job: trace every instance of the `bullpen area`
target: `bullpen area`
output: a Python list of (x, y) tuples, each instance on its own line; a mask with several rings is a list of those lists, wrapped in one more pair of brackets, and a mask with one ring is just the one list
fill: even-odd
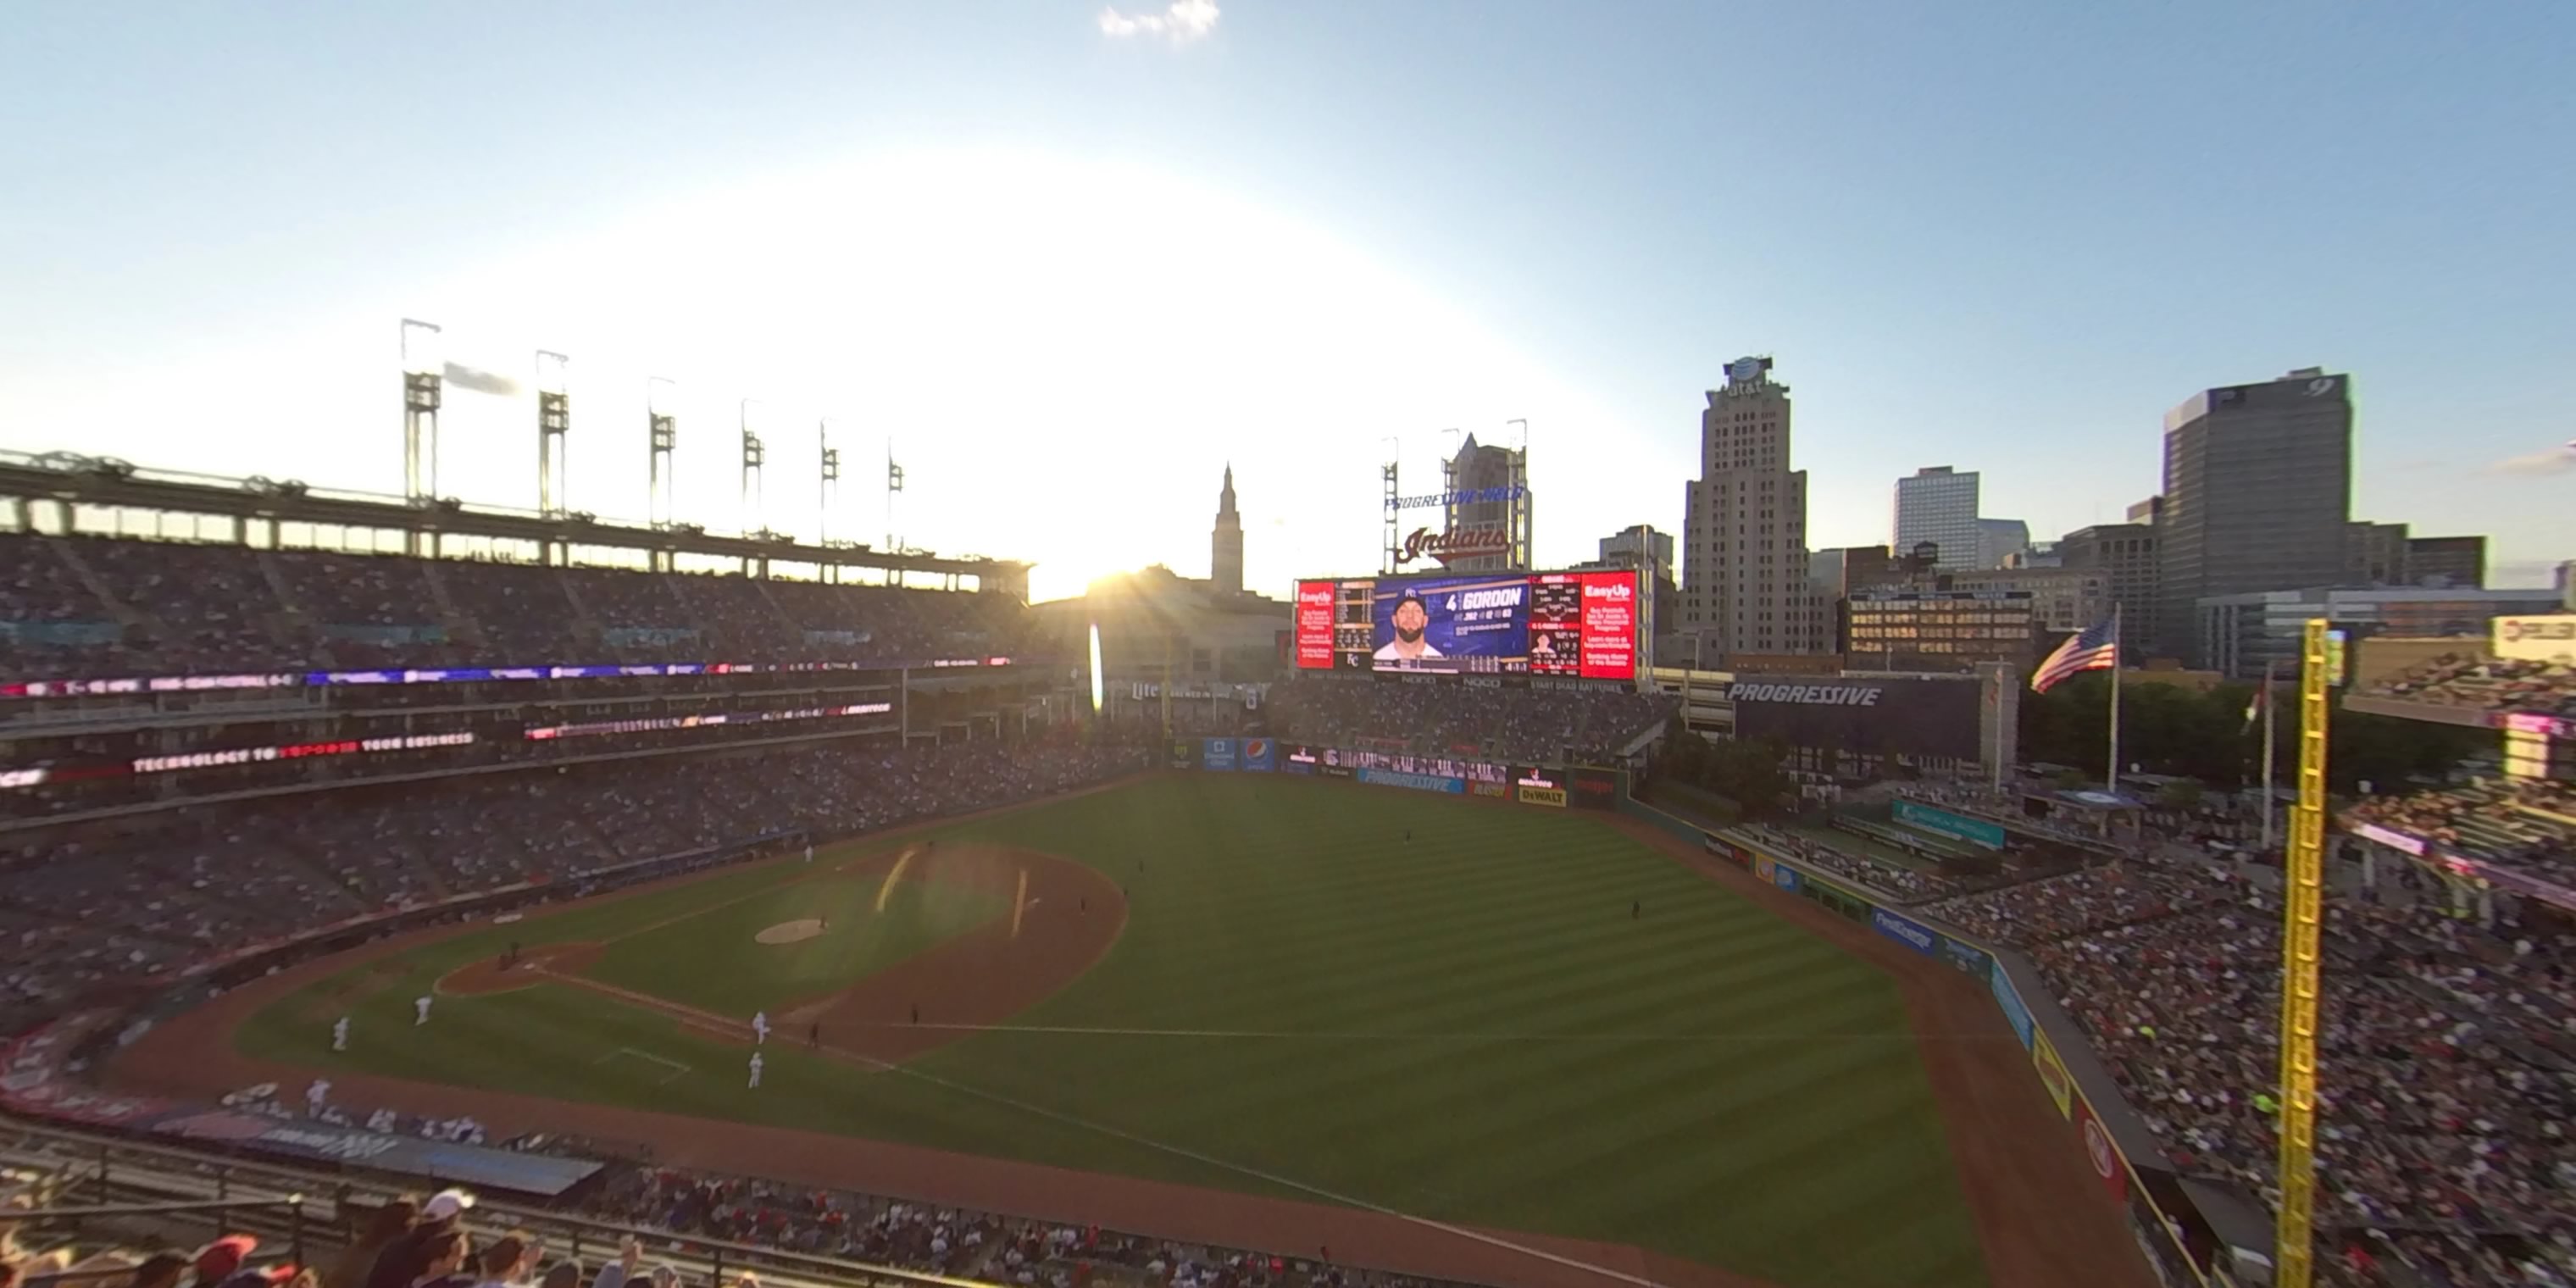
[(1174, 775), (910, 834), (492, 922), (412, 936), (279, 974), (165, 1025), (121, 1058), (113, 1080), (142, 1089), (218, 1094), (257, 1081), (333, 1080), (335, 1103), (476, 1115), (499, 1133), (551, 1129), (653, 1146), (658, 1159), (1102, 1222), (1160, 1218), (1151, 1232), (1278, 1240), (1439, 1270), (1377, 1249), (1371, 1237), (1471, 1249), (1451, 1273), (1490, 1281), (1959, 1288), (2020, 1280), (1989, 1252), (1996, 1205), (2024, 1204), (2028, 1221), (2079, 1195), (1971, 1195), (1979, 1165), (1952, 1137), (1983, 1126), (1937, 1100), (1925, 1057), (2017, 1044), (1999, 1022), (1935, 1033), (1887, 969), (1781, 915), (1790, 909), (1602, 816), (1295, 778)]

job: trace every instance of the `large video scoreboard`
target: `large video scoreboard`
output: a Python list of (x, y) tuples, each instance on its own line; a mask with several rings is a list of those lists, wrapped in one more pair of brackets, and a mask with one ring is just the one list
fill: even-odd
[(1543, 676), (1630, 681), (1635, 680), (1640, 589), (1635, 571), (1602, 571), (1409, 576), (1300, 581), (1293, 639), (1299, 669), (1441, 674)]

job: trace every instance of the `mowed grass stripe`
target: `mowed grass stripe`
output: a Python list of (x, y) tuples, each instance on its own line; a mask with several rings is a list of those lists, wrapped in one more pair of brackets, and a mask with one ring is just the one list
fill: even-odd
[[(490, 1015), (450, 1034), (482, 1049), (437, 1057), (385, 1029), (389, 1049), (350, 1054), (448, 1080), (591, 1087), (588, 1098), (854, 1134), (1258, 1193), (1297, 1192), (1120, 1133), (1428, 1217), (1642, 1245), (1803, 1288), (1864, 1284), (1965, 1288), (1984, 1283), (1946, 1149), (1891, 980), (1590, 817), (1329, 783), (1206, 774), (1162, 780), (957, 825), (938, 835), (1046, 850), (1090, 865), (1127, 888), (1129, 923), (1107, 960), (1014, 1023), (1155, 1031), (1144, 1035), (988, 1031), (919, 1060), (915, 1076), (854, 1078), (843, 1068), (781, 1052), (758, 1094), (740, 1088), (743, 1054), (628, 1008), (589, 1026), (540, 991), (459, 1001)], [(707, 1069), (657, 1091), (653, 1062), (616, 1058), (593, 1070), (575, 1054), (606, 1038)], [(648, 895), (634, 910), (585, 909), (580, 937), (604, 939), (688, 904)], [(676, 934), (664, 950), (696, 972), (741, 970), (745, 959), (709, 934)], [(514, 1060), (507, 1036), (520, 1024), (564, 1028), (544, 1045), (552, 1072)], [(800, 873), (795, 866), (722, 878), (724, 894), (748, 896)], [(1257, 1030), (1303, 1036), (1238, 1038), (1165, 1036), (1170, 1029)]]

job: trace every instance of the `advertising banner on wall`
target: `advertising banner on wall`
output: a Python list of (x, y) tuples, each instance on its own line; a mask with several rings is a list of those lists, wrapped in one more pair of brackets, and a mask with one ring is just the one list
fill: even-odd
[(2002, 850), (2007, 842), (2007, 835), (2002, 827), (1992, 822), (1976, 819), (1906, 800), (1893, 801), (1891, 816), (1894, 821), (1926, 831), (1963, 840), (1990, 850)]
[(2026, 1049), (2034, 1046), (2035, 1028), (2033, 1018), (2020, 998), (2007, 972), (1999, 968), (1990, 971), (1991, 989), (2009, 1025)]
[(1616, 809), (1618, 801), (1618, 779), (1615, 771), (1601, 768), (1576, 767), (1566, 771), (1573, 806), (1580, 808), (1607, 811)]
[(2576, 656), (2576, 614), (2554, 614), (2537, 616), (2501, 616), (2491, 619), (2491, 651), (2498, 658), (2541, 662), (2564, 661)]
[(1511, 792), (1511, 785), (1506, 781), (1489, 781), (1482, 779), (1470, 779), (1469, 784), (1469, 793), (1476, 796), (1495, 799), (1509, 799)]
[(2123, 1162), (2107, 1130), (2094, 1115), (2088, 1102), (2078, 1098), (2075, 1105), (2076, 1119), (2086, 1156), (2095, 1174), (2104, 1184), (2115, 1200), (2124, 1200), (2126, 1196), (2126, 1177)]
[(1962, 973), (1978, 979), (1987, 979), (1993, 972), (1992, 958), (1982, 949), (1942, 934), (1939, 938), (1940, 957)]
[(1980, 683), (1977, 679), (1765, 676), (1737, 680), (1728, 686), (1727, 698), (1733, 704), (1737, 737), (1754, 740), (1772, 739), (1796, 747), (1831, 747), (1861, 755), (1913, 754), (1974, 761), (1980, 754)]
[(1202, 741), (1202, 768), (1209, 771), (1231, 772), (1236, 768), (1237, 742), (1230, 738), (1209, 738)]
[(2062, 1114), (2071, 1118), (2072, 1080), (2044, 1030), (2034, 1029), (2032, 1051), (2034, 1062), (2041, 1080)]
[(1239, 760), (1239, 769), (1252, 772), (1270, 772), (1276, 768), (1275, 758), (1277, 743), (1267, 738), (1247, 738), (1240, 741)]
[(1466, 782), (1463, 778), (1445, 777), (1386, 769), (1367, 768), (1357, 771), (1357, 781), (1369, 784), (1451, 794), (1464, 794)]
[(1318, 758), (1313, 748), (1301, 745), (1293, 745), (1282, 748), (1283, 758), (1281, 768), (1284, 772), (1309, 775), (1316, 774), (1318, 767)]
[(1882, 935), (1926, 955), (1935, 953), (1939, 935), (1919, 923), (1883, 908), (1871, 905), (1871, 925)]
[(1801, 890), (1802, 884), (1800, 874), (1797, 870), (1784, 864), (1775, 864), (1773, 866), (1774, 885), (1779, 889), (1795, 893)]
[(1766, 883), (1773, 882), (1775, 870), (1774, 862), (1769, 855), (1757, 851), (1753, 852), (1752, 870), (1756, 877)]
[(1170, 766), (1174, 769), (1196, 769), (1200, 762), (1200, 748), (1194, 740), (1177, 740), (1172, 744)]
[(1528, 766), (1512, 766), (1511, 779), (1517, 800), (1524, 804), (1560, 808), (1567, 807), (1569, 796), (1563, 775), (1557, 772)]

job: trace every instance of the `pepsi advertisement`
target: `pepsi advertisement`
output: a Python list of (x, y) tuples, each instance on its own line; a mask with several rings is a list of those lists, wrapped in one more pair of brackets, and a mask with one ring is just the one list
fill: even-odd
[(1298, 667), (1417, 674), (1544, 676), (1633, 680), (1637, 661), (1637, 577), (1627, 570), (1529, 574), (1451, 575), (1299, 583), (1292, 650)]

